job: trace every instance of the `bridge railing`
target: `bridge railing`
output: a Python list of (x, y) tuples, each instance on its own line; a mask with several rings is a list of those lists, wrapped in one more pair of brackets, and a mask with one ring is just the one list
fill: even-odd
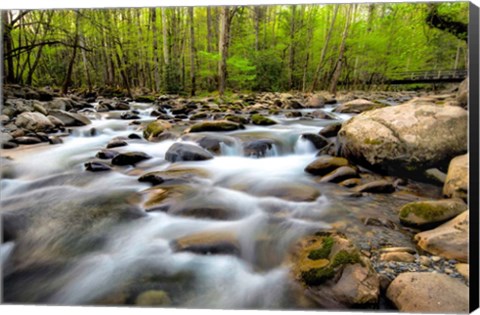
[(392, 72), (387, 74), (386, 77), (390, 80), (424, 80), (447, 79), (458, 79), (465, 78), (468, 74), (468, 70), (464, 69), (450, 69), (448, 70), (434, 70), (420, 71), (398, 72)]

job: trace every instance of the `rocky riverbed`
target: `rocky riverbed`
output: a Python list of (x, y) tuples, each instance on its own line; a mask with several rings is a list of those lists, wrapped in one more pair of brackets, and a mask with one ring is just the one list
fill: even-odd
[(462, 91), (439, 94), (408, 92), (348, 92), (334, 98), (327, 94), (277, 93), (237, 94), (221, 99), (217, 97), (184, 98), (174, 95), (107, 98), (94, 95), (60, 97), (50, 90), (6, 85), (1, 118), (2, 163), (1, 200), (3, 242), (0, 248), (3, 270), (4, 302), (15, 303), (176, 306), (181, 307), (249, 309), (336, 309), (345, 308), (394, 309), (413, 312), (464, 312), (468, 310), (468, 179), (467, 116)]

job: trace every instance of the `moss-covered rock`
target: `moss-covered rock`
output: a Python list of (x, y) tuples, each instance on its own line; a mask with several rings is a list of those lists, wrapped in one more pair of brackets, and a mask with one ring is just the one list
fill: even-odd
[(234, 122), (240, 124), (248, 124), (249, 122), (250, 121), (246, 118), (241, 116), (233, 115), (229, 115), (225, 116), (225, 118), (226, 120)]
[(261, 126), (269, 125), (273, 125), (278, 123), (275, 121), (262, 115), (258, 114), (254, 114), (251, 116), (251, 120), (253, 124), (258, 125), (263, 125)]
[(146, 127), (143, 132), (143, 135), (146, 140), (151, 141), (155, 140), (155, 138), (158, 138), (161, 134), (167, 130), (171, 129), (171, 124), (165, 121), (161, 120), (157, 120), (150, 122)]
[[(307, 287), (309, 292), (313, 295), (315, 301), (322, 306), (329, 307), (336, 307), (375, 303), (379, 294), (379, 280), (368, 259), (362, 256), (357, 248), (347, 239), (338, 233), (323, 232), (315, 235), (302, 238), (295, 246), (290, 258), (292, 262), (291, 268), (293, 276), (302, 286)], [(329, 297), (325, 301), (325, 296)]]
[(406, 225), (417, 226), (432, 225), (432, 224), (444, 222), (454, 217), (467, 210), (467, 206), (463, 201), (454, 199), (444, 199), (446, 200), (425, 201), (413, 202), (405, 205), (400, 209), (399, 216), (401, 223)]
[(188, 132), (193, 132), (191, 133), (200, 132), (220, 132), (233, 131), (238, 129), (242, 129), (244, 127), (241, 125), (230, 121), (224, 120), (219, 120), (217, 121), (204, 121), (196, 124), (190, 127), (187, 131)]

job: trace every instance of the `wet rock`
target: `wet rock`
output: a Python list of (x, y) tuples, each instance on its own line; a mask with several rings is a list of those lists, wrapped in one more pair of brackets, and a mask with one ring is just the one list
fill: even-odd
[(140, 119), (140, 116), (134, 113), (130, 112), (125, 112), (120, 115), (120, 118), (124, 120), (129, 120)]
[(8, 142), (2, 142), (1, 147), (2, 145), (2, 149), (13, 149), (18, 147), (18, 144), (14, 142), (10, 141), (6, 141)]
[(334, 111), (334, 112), (343, 113), (361, 113), (363, 112), (381, 108), (385, 107), (387, 105), (375, 103), (364, 99), (357, 99), (342, 104), (336, 107)]
[(357, 192), (380, 193), (391, 193), (395, 191), (395, 188), (392, 183), (389, 182), (385, 180), (376, 180), (356, 187), (354, 190)]
[(107, 164), (102, 162), (92, 161), (93, 162), (88, 162), (84, 164), (86, 170), (88, 171), (95, 172), (106, 171), (110, 171), (111, 169), (111, 167)]
[(322, 177), (319, 182), (327, 182), (338, 183), (351, 178), (355, 178), (359, 176), (356, 170), (351, 167), (347, 166), (342, 166)]
[(464, 154), (466, 155), (459, 156), (452, 159), (449, 166), (447, 176), (445, 180), (445, 184), (443, 188), (443, 192), (444, 196), (451, 198), (461, 198), (466, 201), (468, 196), (469, 175), (468, 154)]
[(169, 296), (165, 291), (157, 290), (151, 290), (140, 293), (135, 300), (135, 304), (141, 306), (169, 306), (173, 303), (172, 302)]
[(166, 160), (173, 163), (183, 161), (200, 161), (212, 159), (213, 155), (209, 152), (202, 148), (198, 146), (193, 145), (184, 143), (174, 143), (167, 151), (165, 157)]
[(446, 199), (442, 200), (422, 201), (409, 203), (403, 206), (400, 210), (399, 214), (400, 222), (403, 224), (413, 226), (422, 226), (442, 223), (454, 217), (467, 210), (467, 205), (462, 200), (456, 199)]
[(144, 130), (143, 133), (144, 138), (149, 141), (158, 141), (159, 136), (165, 132), (166, 131), (172, 128), (171, 124), (165, 121), (161, 120), (156, 120), (154, 121), (149, 123)]
[(319, 133), (320, 135), (328, 138), (331, 137), (336, 137), (342, 126), (342, 124), (340, 123), (334, 123), (323, 128)]
[(311, 185), (309, 185), (297, 182), (288, 182), (278, 181), (269, 185), (254, 185), (245, 191), (257, 196), (270, 197), (274, 197), (286, 200), (298, 202), (309, 202), (314, 201), (321, 195), (319, 190)]
[(317, 110), (305, 115), (311, 117), (312, 117), (316, 119), (320, 119), (331, 120), (336, 118), (331, 114), (328, 112), (321, 110)]
[(444, 313), (467, 313), (469, 302), (469, 291), (468, 287), (459, 281), (444, 274), (419, 272), (409, 272), (401, 274), (392, 281), (387, 291), (387, 296), (401, 312), (421, 312)]
[(243, 129), (243, 126), (239, 124), (230, 121), (224, 120), (220, 120), (216, 121), (204, 121), (196, 124), (192, 126), (188, 129), (186, 130), (187, 134), (189, 132), (195, 133), (196, 132), (214, 132), (231, 131), (239, 129)]
[(351, 179), (347, 179), (339, 183), (339, 185), (344, 187), (351, 188), (357, 186), (361, 184), (361, 179), (357, 178), (349, 178)]
[(60, 128), (64, 127), (65, 125), (62, 121), (54, 116), (48, 115), (47, 117), (48, 119), (55, 127)]
[(112, 160), (112, 164), (115, 165), (123, 166), (128, 165), (134, 165), (138, 163), (151, 158), (152, 157), (142, 152), (128, 152), (126, 153), (121, 153), (115, 156)]
[(327, 174), (340, 167), (350, 165), (347, 159), (339, 157), (334, 157), (325, 155), (319, 157), (305, 168), (305, 172), (309, 173), (313, 175), (318, 175), (322, 176)]
[(199, 120), (204, 119), (208, 117), (208, 113), (204, 112), (201, 112), (191, 115), (189, 119), (192, 120)]
[(307, 102), (305, 103), (305, 107), (310, 108), (320, 108), (324, 106), (325, 104), (326, 98), (321, 95), (315, 94), (308, 98)]
[(467, 210), (453, 219), (434, 229), (426, 231), (416, 234), (414, 239), (422, 249), (432, 254), (441, 256), (450, 259), (455, 259), (461, 262), (468, 262), (468, 238), (469, 215)]
[(250, 121), (246, 118), (241, 116), (233, 115), (229, 115), (225, 116), (225, 118), (227, 121), (231, 121), (240, 124), (248, 124), (249, 122)]
[(257, 140), (249, 142), (244, 143), (243, 145), (244, 155), (248, 157), (249, 157), (253, 156), (258, 158), (265, 157), (268, 151), (272, 149), (273, 145), (273, 141), (266, 139), (260, 139), (262, 140)]
[(409, 253), (405, 252), (392, 252), (388, 253), (385, 253), (380, 255), (380, 260), (387, 261), (393, 261), (400, 262), (411, 263), (415, 261), (415, 256)]
[(290, 111), (292, 112), (287, 112), (285, 115), (285, 117), (290, 118), (295, 118), (302, 117), (302, 113), (297, 111)]
[(206, 255), (225, 254), (239, 256), (241, 252), (240, 245), (235, 235), (225, 232), (204, 232), (202, 233), (194, 234), (177, 239), (172, 242), (172, 246), (174, 250), (179, 252), (186, 251)]
[[(124, 102), (115, 102), (113, 105), (113, 109), (116, 110), (130, 110), (130, 107), (128, 103)], [(132, 113), (124, 113), (125, 115), (125, 117), (122, 113), (121, 118), (124, 119), (139, 119), (137, 118), (125, 118), (129, 115), (135, 115)]]
[(231, 137), (219, 134), (210, 134), (206, 135), (194, 134), (187, 134), (182, 137), (182, 140), (193, 141), (203, 148), (214, 154), (221, 154), (221, 145), (223, 144), (229, 146), (233, 146), (235, 142), (235, 139)]
[(263, 116), (259, 114), (254, 114), (251, 116), (251, 120), (254, 125), (259, 125), (264, 126), (277, 124), (277, 122), (267, 117)]
[(311, 142), (315, 147), (317, 149), (321, 149), (331, 143), (330, 142), (330, 141), (324, 137), (323, 136), (311, 133), (305, 133), (301, 135), (302, 138), (307, 140)]
[(345, 237), (335, 233), (326, 232), (302, 238), (295, 246), (291, 255), (291, 270), (295, 280), (307, 289), (307, 295), (322, 307), (333, 308), (349, 307), (357, 305), (373, 304), (377, 302), (379, 294), (379, 280), (368, 258), (364, 257), (356, 247)]
[(38, 144), (42, 142), (42, 140), (37, 137), (31, 136), (21, 136), (23, 137), (18, 137), (14, 139), (14, 142), (18, 144), (29, 145)]
[(118, 139), (113, 139), (107, 144), (106, 148), (108, 149), (118, 147), (126, 146), (129, 144), (126, 141)]
[(54, 117), (55, 117), (64, 123), (65, 126), (83, 126), (91, 124), (91, 121), (87, 117), (80, 114), (79, 114), (68, 112), (61, 110), (50, 110), (48, 114)]
[(50, 136), (49, 138), (48, 136), (48, 141), (51, 145), (62, 144), (63, 142), (62, 138), (61, 138), (57, 136)]
[(43, 131), (49, 131), (56, 127), (52, 123), (44, 114), (37, 112), (24, 112), (17, 117), (15, 121), (16, 126), (32, 131), (36, 132)]
[(168, 169), (164, 171), (149, 172), (139, 177), (138, 181), (142, 182), (146, 182), (152, 184), (153, 186), (163, 184), (172, 185), (183, 184), (191, 182), (197, 177), (206, 177), (207, 175), (206, 173), (196, 169), (180, 168), (182, 169)]
[(102, 159), (112, 159), (119, 154), (119, 152), (112, 150), (102, 149), (104, 150), (99, 151), (96, 155), (97, 158)]
[(425, 177), (432, 180), (433, 181), (440, 184), (444, 184), (446, 180), (446, 174), (442, 172), (436, 168), (432, 168), (425, 171)]
[(338, 134), (337, 139), (341, 148), (341, 154), (349, 159), (381, 171), (413, 176), (421, 174), (423, 170), (433, 167), (440, 167), (454, 157), (467, 151), (467, 112), (462, 108), (450, 106), (403, 104), (380, 109), (363, 113), (345, 122)]
[(144, 95), (140, 96), (136, 96), (134, 99), (135, 99), (135, 102), (144, 103), (154, 103), (156, 99), (156, 97), (151, 95)]
[(133, 133), (128, 135), (128, 139), (142, 139), (142, 137), (137, 134)]

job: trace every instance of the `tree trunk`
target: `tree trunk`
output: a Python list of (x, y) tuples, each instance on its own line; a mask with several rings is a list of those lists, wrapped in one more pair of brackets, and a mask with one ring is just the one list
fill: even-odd
[(14, 78), (14, 68), (13, 57), (11, 53), (13, 46), (12, 42), (11, 33), (10, 17), (9, 15), (10, 11), (4, 10), (2, 12), (3, 32), (4, 52), (4, 56), (6, 56), (3, 63), (7, 65), (4, 68), (6, 83), (14, 83), (15, 79)]
[(195, 44), (194, 23), (194, 9), (193, 7), (189, 7), (190, 29), (190, 67), (191, 89), (191, 96), (194, 96), (196, 91), (196, 85), (195, 66), (195, 54), (196, 56), (195, 48)]
[(226, 85), (227, 73), (227, 60), (228, 48), (229, 26), (229, 18), (230, 10), (228, 6), (225, 6), (220, 9), (219, 45), (218, 50), (219, 48), (220, 61), (218, 67), (218, 74), (219, 80), (218, 85), (218, 89), (220, 96), (223, 96), (225, 89)]
[(312, 92), (317, 88), (320, 72), (321, 70), (324, 65), (326, 53), (328, 49), (329, 44), (334, 27), (338, 10), (340, 5), (336, 4), (335, 7), (333, 16), (325, 41), (317, 67), (314, 74), (312, 86), (311, 85), (310, 91)]
[(167, 20), (166, 12), (166, 8), (162, 8), (162, 26), (163, 46), (164, 68), (164, 81), (165, 91), (170, 92), (171, 69), (170, 60), (170, 49), (168, 33), (169, 30)]
[(294, 75), (295, 67), (295, 43), (296, 21), (296, 5), (292, 5), (291, 8), (290, 32), (290, 37), (289, 58), (289, 71), (290, 69), (289, 78), (289, 88), (291, 91), (294, 87), (295, 83)]
[(348, 36), (348, 32), (350, 21), (350, 16), (352, 8), (352, 4), (351, 3), (348, 7), (346, 17), (345, 25), (344, 30), (342, 36), (342, 41), (340, 46), (338, 59), (336, 64), (329, 91), (335, 96), (336, 96), (337, 86), (342, 70), (344, 56), (346, 45), (346, 40)]
[(79, 40), (79, 24), (80, 14), (76, 11), (74, 11), (76, 16), (75, 25), (75, 32), (72, 51), (71, 59), (70, 59), (65, 77), (62, 87), (62, 94), (67, 94), (69, 86), (70, 86), (71, 82), (71, 78), (76, 57), (77, 52), (77, 48)]
[(260, 11), (260, 7), (256, 6), (253, 7), (254, 11), (254, 21), (255, 39), (255, 51), (259, 52), (259, 27)]
[(158, 55), (158, 40), (157, 36), (156, 15), (156, 8), (152, 8), (150, 9), (151, 17), (152, 32), (153, 40), (153, 50), (154, 72), (154, 92), (159, 92), (160, 90), (159, 64)]

